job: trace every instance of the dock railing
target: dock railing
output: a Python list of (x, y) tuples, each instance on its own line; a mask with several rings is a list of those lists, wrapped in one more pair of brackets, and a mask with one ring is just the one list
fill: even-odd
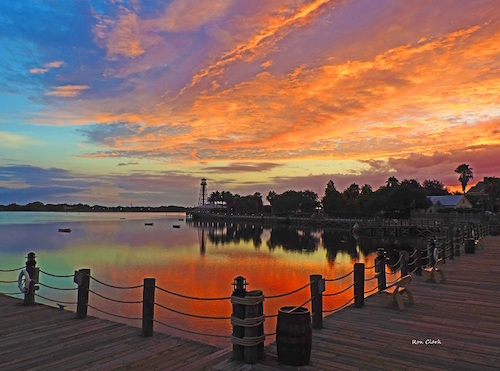
[[(76, 318), (86, 319), (88, 308), (112, 317), (133, 321), (142, 322), (142, 336), (147, 337), (153, 336), (155, 324), (178, 331), (201, 336), (224, 338), (233, 345), (233, 358), (243, 360), (248, 363), (254, 363), (263, 358), (264, 341), (266, 337), (276, 335), (276, 333), (264, 333), (264, 323), (266, 319), (278, 317), (275, 313), (265, 314), (263, 307), (264, 300), (283, 299), (309, 288), (310, 296), (305, 302), (287, 303), (292, 309), (310, 306), (312, 329), (321, 329), (323, 316), (337, 312), (351, 305), (355, 308), (363, 308), (365, 297), (375, 294), (396, 283), (407, 274), (421, 276), (422, 268), (434, 264), (434, 248), (443, 261), (460, 256), (465, 247), (465, 243), (473, 236), (479, 239), (485, 235), (487, 229), (450, 228), (449, 233), (429, 238), (427, 248), (424, 252), (421, 247), (414, 248), (412, 252), (400, 251), (398, 260), (391, 264), (384, 249), (378, 249), (374, 264), (369, 266), (362, 262), (355, 263), (352, 270), (335, 278), (326, 278), (318, 274), (312, 274), (304, 285), (288, 292), (270, 295), (265, 295), (261, 290), (247, 291), (246, 279), (241, 276), (234, 278), (232, 294), (224, 297), (197, 297), (184, 294), (156, 285), (156, 278), (144, 278), (143, 283), (130, 286), (121, 286), (108, 283), (93, 276), (89, 269), (80, 269), (71, 274), (55, 274), (36, 267), (35, 254), (30, 252), (24, 268), (0, 269), (0, 286), (17, 284), (19, 292), (0, 290), (4, 295), (24, 295), (26, 305), (34, 304), (36, 297), (55, 304), (61, 309), (74, 306)], [(232, 334), (215, 334), (193, 331), (158, 320), (155, 315), (155, 309), (193, 318), (217, 321), (229, 321), (233, 328)], [(213, 316), (186, 312), (167, 305), (158, 298), (157, 292), (187, 300), (202, 301), (226, 301), (232, 308), (232, 316)], [(142, 316), (126, 316), (102, 309), (93, 302), (95, 298), (112, 302), (117, 305), (142, 305)], [(100, 289), (105, 287), (109, 291), (119, 290), (136, 293), (137, 300), (124, 300), (104, 294)], [(63, 291), (75, 291), (75, 301), (61, 300), (51, 295)], [(51, 277), (62, 281), (61, 286), (50, 285), (45, 282), (45, 277)], [(332, 299), (336, 305), (332, 308), (324, 308), (324, 298)], [(18, 279), (3, 279), (5, 275), (12, 275), (19, 271)], [(348, 297), (340, 303), (339, 296)], [(34, 272), (32, 278), (27, 270)], [(40, 288), (44, 295), (37, 292)], [(142, 299), (139, 297), (142, 288)]]

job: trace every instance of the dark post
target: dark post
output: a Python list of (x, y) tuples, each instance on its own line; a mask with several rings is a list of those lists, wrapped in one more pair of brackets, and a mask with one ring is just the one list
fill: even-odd
[[(237, 319), (244, 320), (245, 316), (245, 304), (238, 302), (237, 298), (243, 298), (246, 294), (246, 280), (243, 276), (239, 276), (234, 279), (233, 286), (234, 290), (231, 297), (232, 309), (232, 317)], [(244, 356), (244, 347), (241, 345), (233, 343), (233, 359), (238, 360), (243, 360)], [(244, 337), (244, 326), (238, 326), (233, 324), (233, 331), (232, 336), (240, 339)]]
[(386, 274), (385, 270), (386, 260), (386, 254), (384, 249), (382, 248), (378, 248), (377, 251), (377, 255), (375, 263), (375, 267), (378, 280), (378, 288), (379, 292), (385, 290), (386, 288)]
[(441, 250), (441, 257), (443, 260), (443, 264), (447, 263), (446, 262), (446, 241), (443, 241), (442, 246), (440, 250)]
[(365, 267), (364, 263), (355, 263), (354, 268), (354, 308), (362, 308), (364, 305), (364, 293), (365, 271)]
[(75, 281), (78, 285), (78, 296), (77, 307), (76, 318), (81, 319), (86, 318), (88, 306), (87, 308), (89, 294), (90, 276), (90, 269), (81, 269), (77, 272), (75, 272)]
[(325, 286), (325, 282), (322, 277), (322, 275), (314, 275), (310, 275), (310, 289), (311, 293), (312, 325), (312, 329), (322, 329), (322, 313), (323, 311), (322, 294), (324, 291)]
[[(245, 319), (249, 318), (253, 318), (263, 316), (263, 301), (264, 299), (263, 292), (259, 290), (255, 290), (247, 293), (244, 297), (261, 297), (262, 299), (259, 303), (245, 306)], [(244, 362), (251, 364), (257, 363), (259, 360), (264, 358), (264, 337), (261, 342), (256, 345), (252, 346), (248, 346), (244, 347)], [(256, 337), (264, 335), (264, 322), (252, 327), (245, 327), (244, 332), (244, 337)]]
[(422, 249), (421, 247), (417, 247), (416, 254), (416, 263), (417, 267), (416, 274), (418, 276), (422, 276)]
[(456, 256), (459, 257), (460, 255), (460, 251), (461, 237), (460, 228), (457, 227), (455, 235), (456, 251)]
[(36, 280), (35, 282), (36, 268), (36, 257), (34, 252), (30, 252), (27, 256), (26, 267), (26, 271), (28, 272), (30, 279), (29, 285), (26, 292), (24, 296), (24, 305), (33, 305), (35, 302), (35, 286)]
[(408, 252), (406, 251), (400, 251), (399, 253), (401, 261), (400, 263), (401, 271), (401, 277), (408, 275)]
[(155, 278), (144, 278), (143, 297), (143, 303), (142, 326), (142, 336), (146, 337), (150, 337), (153, 335), (154, 313), (155, 291)]

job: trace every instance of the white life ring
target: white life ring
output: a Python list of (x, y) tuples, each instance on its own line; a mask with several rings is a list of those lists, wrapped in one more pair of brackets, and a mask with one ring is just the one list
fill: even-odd
[[(19, 290), (23, 293), (27, 293), (29, 290), (31, 279), (29, 274), (27, 270), (26, 269), (22, 269), (18, 277), (18, 286)], [(23, 275), (24, 277), (24, 287), (23, 284)]]

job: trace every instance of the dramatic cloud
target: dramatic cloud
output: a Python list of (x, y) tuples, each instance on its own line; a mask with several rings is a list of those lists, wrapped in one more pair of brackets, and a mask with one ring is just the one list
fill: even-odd
[[(353, 182), (379, 187), (390, 177), (440, 180), (452, 188), (458, 183), (454, 170), (459, 163), (468, 163), (474, 170), (474, 182), (485, 176), (500, 176), (498, 159), (500, 144), (500, 23), (496, 16), (500, 11), (499, 1), (427, 1), (301, 0), (235, 2), (230, 0), (90, 1), (55, 5), (29, 1), (21, 7), (7, 2), (0, 28), (0, 82), (4, 88), (0, 95), (0, 139), (6, 144), (0, 148), (0, 165), (28, 164), (37, 168), (66, 169), (73, 178), (99, 179), (98, 183), (70, 195), (110, 202), (149, 202), (163, 205), (167, 193), (185, 201), (197, 196), (200, 177), (209, 177), (210, 187), (244, 193), (279, 191), (296, 188), (311, 189), (321, 194), (330, 178), (342, 190)], [(34, 187), (19, 177), (2, 180), (6, 189)], [(162, 183), (163, 176), (176, 180)], [(30, 17), (36, 6), (38, 17)]]

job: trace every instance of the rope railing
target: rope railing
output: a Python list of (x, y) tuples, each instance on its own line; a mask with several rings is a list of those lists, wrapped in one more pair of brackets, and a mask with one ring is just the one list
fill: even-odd
[(387, 286), (391, 286), (397, 282), (401, 280), (401, 277), (399, 277), (393, 281), (391, 281), (387, 282)]
[(341, 280), (345, 278), (354, 273), (354, 270), (351, 271), (343, 276), (337, 278), (331, 279), (325, 279), (325, 282), (332, 282)]
[(5, 292), (0, 292), (0, 294), (7, 295), (22, 295), (20, 294), (24, 295), (23, 293), (19, 292), (11, 292), (13, 293)]
[(334, 309), (328, 310), (323, 310), (323, 313), (335, 313), (345, 308), (353, 301), (354, 301), (355, 297), (353, 296), (350, 300), (340, 307)]
[(72, 302), (57, 300), (52, 299), (41, 295), (37, 293), (35, 293), (35, 297), (36, 296), (48, 301), (60, 304), (75, 305), (79, 304), (76, 302)]
[(0, 269), (0, 272), (12, 272), (20, 270), (25, 269), (25, 266), (21, 266), (23, 267), (12, 269)]
[(89, 289), (88, 292), (93, 294), (104, 299), (117, 303), (130, 304), (142, 304), (143, 302), (142, 300), (138, 301), (127, 301), (115, 299), (108, 297), (98, 293), (98, 292)]
[(398, 267), (401, 262), (402, 256), (404, 255), (400, 255), (399, 259), (398, 260), (395, 264), (391, 265), (392, 264), (388, 264), (386, 265), (390, 268), (396, 268), (397, 265)]
[(291, 295), (304, 289), (310, 286), (311, 284), (310, 282), (297, 289), (283, 294), (275, 295), (271, 295), (269, 296), (265, 295), (266, 300), (267, 299), (271, 299), (283, 297), (290, 295)]
[(49, 276), (59, 278), (67, 278), (74, 277), (74, 274), (64, 275), (58, 275), (47, 272), (40, 269), (40, 273), (42, 273)]
[(55, 290), (66, 291), (74, 291), (79, 289), (77, 287), (73, 288), (61, 288), (48, 285), (45, 284), (41, 282), (38, 282), (38, 283), (40, 286)]
[(292, 313), (293, 312), (299, 308), (302, 307), (310, 302), (315, 298), (313, 297), (312, 297), (306, 301), (300, 305), (299, 305), (295, 307), (289, 311), (288, 312), (288, 313)]
[(363, 292), (366, 294), (372, 293), (373, 292), (377, 290), (378, 290), (378, 286), (377, 286), (371, 290), (365, 291)]
[(203, 333), (184, 329), (167, 324), (158, 320), (154, 319), (154, 322), (166, 327), (183, 332), (189, 333), (191, 334), (204, 336), (215, 337), (220, 338), (231, 339), (231, 335), (225, 335), (215, 334)]
[(90, 276), (91, 279), (98, 283), (107, 287), (113, 288), (116, 289), (132, 289), (143, 288), (144, 286), (143, 284), (139, 285), (131, 286), (118, 286), (109, 284), (99, 280), (96, 278), (92, 276)]
[(202, 319), (221, 320), (230, 320), (231, 318), (232, 317), (213, 316), (209, 316), (199, 315), (187, 313), (170, 308), (156, 302), (153, 304), (155, 305), (165, 310), (166, 310), (182, 315), (190, 317), (198, 318)]
[(366, 270), (371, 269), (375, 269), (376, 267), (375, 263), (373, 266), (366, 267), (365, 265), (365, 268)]
[(379, 277), (376, 275), (370, 278), (365, 279), (364, 281), (367, 282), (377, 279)]
[(352, 284), (343, 290), (339, 291), (340, 292), (330, 293), (326, 293), (328, 294), (323, 293), (323, 297), (326, 297), (335, 296), (345, 292), (353, 287), (354, 287), (354, 283)]
[(15, 283), (19, 282), (17, 280), (9, 281), (0, 280), (0, 283), (10, 284), (11, 283)]
[(232, 298), (230, 297), (197, 297), (180, 294), (160, 287), (155, 285), (155, 288), (163, 292), (179, 297), (186, 299), (194, 300), (207, 301), (218, 301), (229, 300)]
[(89, 304), (87, 304), (87, 307), (91, 308), (99, 312), (115, 317), (123, 319), (132, 320), (142, 320), (142, 317), (132, 317), (119, 315), (112, 313), (108, 312), (93, 306)]

